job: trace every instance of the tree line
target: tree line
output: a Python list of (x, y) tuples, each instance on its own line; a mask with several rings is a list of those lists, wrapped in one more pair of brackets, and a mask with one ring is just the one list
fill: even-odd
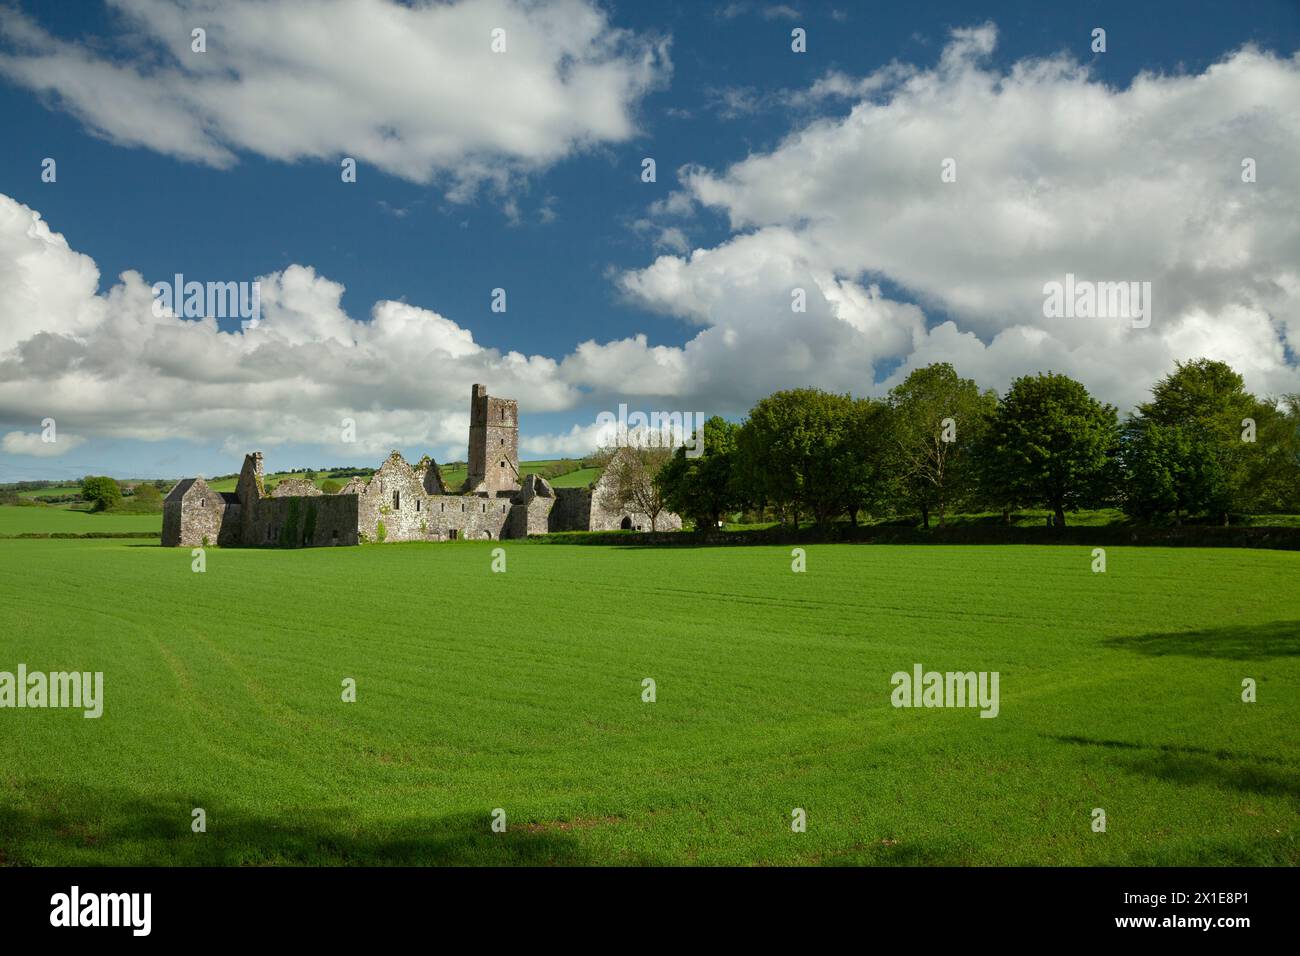
[(999, 511), (1005, 524), (1017, 508), (1046, 508), (1057, 526), (1065, 527), (1068, 513), (1082, 508), (1118, 507), (1135, 520), (1153, 523), (1204, 521), (1227, 524), (1233, 514), (1300, 513), (1300, 393), (1262, 400), (1246, 391), (1242, 377), (1225, 363), (1201, 358), (1183, 363), (1153, 386), (1151, 399), (1121, 420), (1115, 407), (1096, 400), (1081, 383), (1061, 373), (1038, 373), (1017, 378), (1002, 396), (960, 376), (948, 362), (916, 369), (880, 400), (805, 388), (778, 391), (760, 400), (739, 425), (714, 416), (703, 425), (703, 454), (689, 458), (683, 446), (668, 454), (639, 452), (649, 504), (693, 520), (697, 527), (714, 527), (726, 516), (739, 511), (761, 512), (793, 526), (808, 518), (822, 525), (845, 517), (855, 525), (861, 516), (918, 515), (927, 528), (934, 519), (942, 527), (956, 511)]

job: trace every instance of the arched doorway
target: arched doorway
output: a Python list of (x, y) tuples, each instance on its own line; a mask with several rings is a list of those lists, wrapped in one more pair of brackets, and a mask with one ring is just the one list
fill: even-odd
[(621, 530), (631, 530), (633, 525), (630, 516), (626, 516), (622, 519), (621, 526)]

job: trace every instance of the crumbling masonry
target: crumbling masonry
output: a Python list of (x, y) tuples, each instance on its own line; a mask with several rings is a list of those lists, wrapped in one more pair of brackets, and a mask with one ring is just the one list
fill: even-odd
[[(202, 478), (186, 479), (175, 486), (164, 500), (163, 546), (300, 547), (358, 544), (364, 542), (425, 541), (516, 538), (557, 531), (650, 530), (649, 518), (614, 501), (609, 467), (598, 481), (586, 488), (556, 488), (538, 475), (521, 476), (518, 458), (518, 402), (489, 396), (485, 386), (475, 384), (472, 389), (467, 482), (458, 492), (446, 488), (437, 464), (427, 455), (413, 467), (395, 450), (370, 479), (354, 477), (336, 494), (323, 494), (310, 480), (286, 479), (267, 494), (263, 482), (263, 455), (257, 451), (246, 456), (235, 492), (215, 492)], [(681, 530), (679, 516), (662, 512), (655, 520), (657, 530)]]

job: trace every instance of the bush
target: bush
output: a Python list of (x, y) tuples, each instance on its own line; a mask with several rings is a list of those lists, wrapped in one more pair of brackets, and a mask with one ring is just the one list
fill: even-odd
[(119, 514), (153, 514), (162, 513), (163, 501), (161, 493), (151, 485), (140, 485), (135, 489), (135, 493), (121, 500), (105, 509), (94, 510), (106, 510)]
[(387, 534), (386, 527), (382, 520), (377, 523), (376, 536), (377, 542), (381, 543), (385, 542)]
[(95, 504), (93, 510), (102, 511), (112, 507), (122, 501), (121, 489), (115, 480), (106, 476), (88, 476), (82, 480), (82, 498)]

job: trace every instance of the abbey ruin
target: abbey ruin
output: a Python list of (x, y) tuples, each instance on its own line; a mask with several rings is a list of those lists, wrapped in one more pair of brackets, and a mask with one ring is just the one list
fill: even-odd
[[(412, 466), (395, 450), (370, 478), (354, 477), (336, 494), (324, 494), (310, 480), (286, 479), (267, 492), (263, 482), (263, 456), (259, 451), (246, 455), (235, 492), (216, 492), (200, 477), (177, 483), (164, 500), (162, 542), (163, 546), (308, 547), (380, 542), (518, 538), (558, 531), (651, 530), (651, 519), (616, 502), (609, 467), (594, 484), (583, 488), (556, 488), (539, 475), (521, 476), (518, 455), (518, 402), (489, 396), (485, 385), (472, 386), (468, 450), (468, 477), (462, 489), (447, 489), (437, 464), (427, 455)], [(681, 518), (674, 514), (659, 513), (654, 523), (657, 530), (681, 530)]]

